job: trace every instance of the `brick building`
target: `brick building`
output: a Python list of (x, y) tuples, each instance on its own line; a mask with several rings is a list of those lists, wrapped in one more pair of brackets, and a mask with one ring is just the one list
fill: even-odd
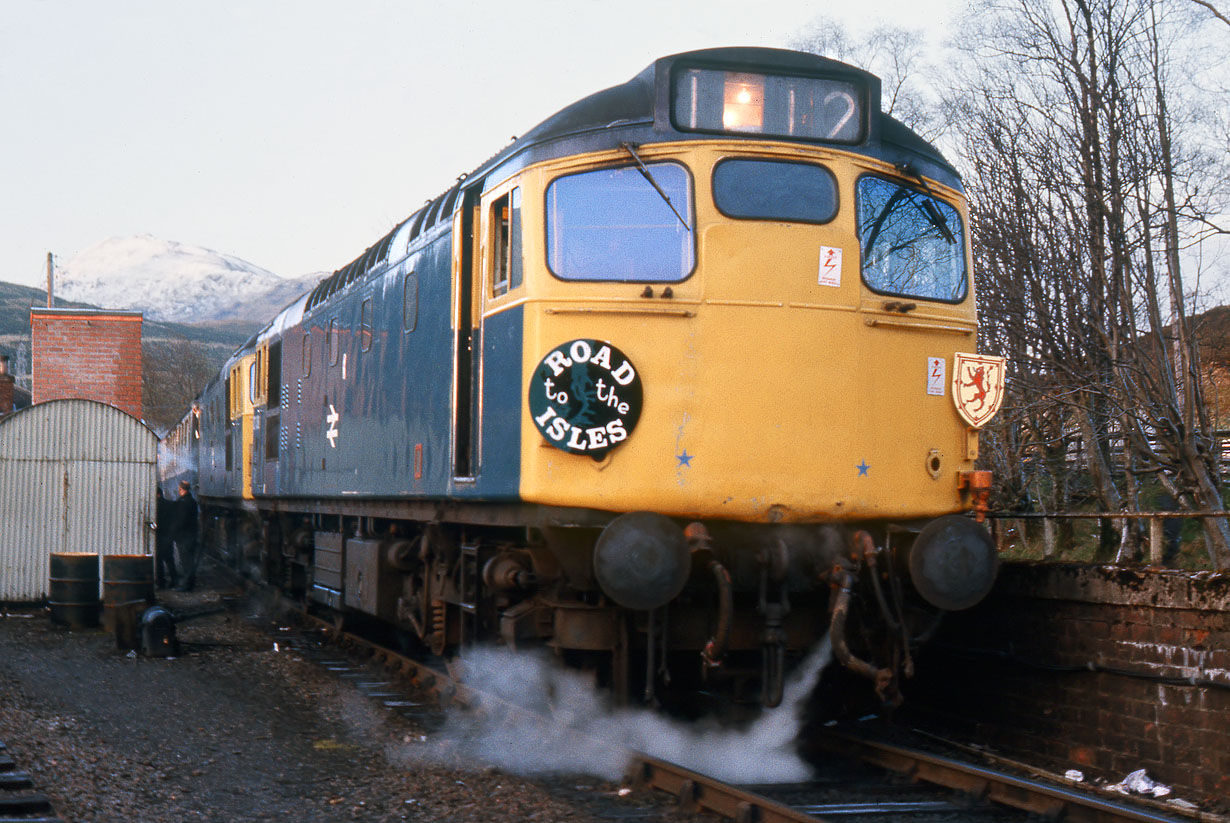
[(9, 355), (0, 355), (0, 418), (14, 411), (16, 406), (16, 395), (17, 391), (14, 378), (9, 372)]
[(31, 307), (32, 371), (32, 399), (34, 403), (70, 398), (90, 399), (114, 406), (139, 419), (143, 417), (142, 390), (142, 335), (143, 315), (139, 312), (110, 310)]

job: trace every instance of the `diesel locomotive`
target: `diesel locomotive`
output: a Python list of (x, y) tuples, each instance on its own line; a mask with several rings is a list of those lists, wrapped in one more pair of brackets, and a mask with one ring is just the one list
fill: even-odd
[(888, 702), (897, 700), (915, 648), (944, 612), (969, 607), (987, 594), (997, 571), (995, 548), (981, 522), (991, 477), (976, 468), (979, 429), (1000, 406), (1005, 363), (975, 353), (977, 330), (965, 202), (958, 174), (935, 148), (881, 110), (879, 79), (863, 70), (809, 54), (762, 48), (723, 48), (664, 56), (628, 82), (585, 97), (516, 139), (282, 311), (233, 355), (162, 443), (162, 481), (190, 478), (201, 503), (204, 540), (220, 556), (313, 606), (377, 619), (423, 650), (446, 656), (481, 642), (551, 650), (624, 701), (668, 702), (699, 689), (774, 706), (791, 665), (828, 633), (836, 660)]

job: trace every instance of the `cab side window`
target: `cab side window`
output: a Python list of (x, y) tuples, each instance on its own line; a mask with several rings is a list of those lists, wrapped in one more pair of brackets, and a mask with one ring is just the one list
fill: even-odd
[(519, 188), (514, 188), (509, 193), (495, 201), (491, 206), (490, 219), (493, 252), (492, 269), (492, 296), (496, 298), (521, 285), (523, 278), (522, 246), (521, 195)]
[(335, 365), (339, 362), (341, 344), (340, 333), (340, 326), (337, 318), (331, 318), (328, 325), (326, 349), (329, 365)]
[(410, 270), (405, 274), (403, 282), (403, 329), (405, 333), (413, 332), (417, 326), (418, 304), (418, 279), (414, 270)]
[(370, 350), (372, 344), (373, 332), (373, 310), (372, 301), (370, 298), (364, 300), (361, 305), (360, 332), (360, 347), (363, 352)]

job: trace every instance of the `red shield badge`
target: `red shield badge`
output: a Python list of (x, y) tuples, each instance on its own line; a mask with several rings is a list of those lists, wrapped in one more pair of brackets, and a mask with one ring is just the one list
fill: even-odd
[(973, 428), (981, 428), (997, 413), (1003, 401), (1006, 358), (957, 352), (954, 357), (952, 397), (957, 410), (963, 419)]

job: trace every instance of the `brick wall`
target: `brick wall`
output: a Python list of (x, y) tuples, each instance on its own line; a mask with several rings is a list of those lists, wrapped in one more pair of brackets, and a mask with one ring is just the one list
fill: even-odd
[(78, 398), (95, 400), (115, 406), (137, 418), (143, 417), (141, 340), (143, 318), (140, 312), (75, 309), (35, 308), (31, 309), (33, 383), (32, 400), (36, 403), (55, 399)]
[(5, 415), (14, 411), (15, 401), (15, 380), (9, 371), (9, 355), (0, 355), (0, 415)]
[(933, 643), (919, 657), (916, 678), (907, 684), (906, 718), (957, 730), (1010, 756), (1020, 757), (1058, 772), (1075, 769), (1113, 783), (1142, 767), (1153, 779), (1173, 787), (1177, 796), (1223, 803), (1230, 797), (1230, 575), (1100, 567), (1006, 564), (993, 594), (971, 611), (950, 615)]

